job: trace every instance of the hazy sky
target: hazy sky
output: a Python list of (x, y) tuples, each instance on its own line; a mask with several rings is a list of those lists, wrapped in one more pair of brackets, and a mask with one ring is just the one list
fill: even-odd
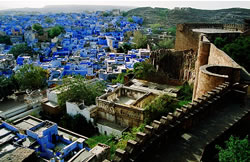
[(108, 1), (102, 0), (8, 0), (0, 0), (0, 9), (19, 8), (29, 7), (32, 8), (39, 8), (43, 7), (47, 5), (65, 5), (69, 4), (88, 5), (103, 5), (124, 6), (134, 6), (143, 7), (147, 6), (154, 7), (163, 7), (167, 8), (182, 7), (190, 7), (204, 9), (215, 9), (228, 8), (237, 7), (246, 8), (250, 8), (250, 1), (207, 1), (203, 0), (195, 1), (180, 1), (172, 0), (168, 1), (162, 0), (149, 1), (139, 0), (134, 0), (120, 1), (118, 0), (114, 1), (106, 0)]

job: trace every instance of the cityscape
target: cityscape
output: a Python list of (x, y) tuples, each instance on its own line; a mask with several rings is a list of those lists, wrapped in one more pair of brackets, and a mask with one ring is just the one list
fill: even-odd
[[(172, 4), (173, 8), (166, 8), (168, 1), (160, 1), (158, 5), (154, 1), (145, 2), (144, 6), (140, 0), (131, 5), (131, 1), (119, 3), (108, 1), (106, 5), (101, 2), (82, 3), (74, 1), (70, 3), (53, 1), (25, 2), (19, 8), (12, 2), (5, 1), (0, 9), (0, 162), (48, 162), (155, 162), (217, 161), (221, 162), (250, 161), (250, 143), (249, 139), (250, 129), (250, 7), (246, 2), (232, 2), (230, 7), (213, 8), (195, 9), (192, 2), (184, 2), (187, 6), (178, 5), (177, 1)], [(202, 8), (208, 4), (197, 1)], [(211, 6), (217, 2), (211, 2)]]

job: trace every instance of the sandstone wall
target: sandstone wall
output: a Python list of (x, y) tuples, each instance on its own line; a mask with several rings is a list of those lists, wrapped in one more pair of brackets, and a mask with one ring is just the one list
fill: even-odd
[(185, 132), (189, 130), (200, 121), (204, 120), (204, 116), (205, 117), (222, 107), (225, 102), (229, 99), (232, 94), (232, 90), (228, 83), (223, 83), (202, 96), (202, 97), (189, 104), (184, 106), (180, 109), (177, 109), (174, 113), (170, 113), (166, 116), (162, 116), (160, 120), (154, 120), (151, 125), (146, 125), (144, 131), (136, 133), (136, 140), (128, 140), (125, 150), (117, 149), (115, 153), (115, 156), (112, 161), (114, 162), (137, 161), (144, 161), (153, 154), (160, 150), (155, 149), (160, 147), (158, 146), (165, 146), (163, 147), (171, 146), (172, 142), (180, 136)]
[(97, 113), (97, 118), (101, 118), (120, 125), (126, 127), (133, 127), (138, 126), (143, 122), (144, 118), (144, 109), (138, 108), (134, 106), (129, 106), (116, 103), (100, 99), (99, 100), (98, 98), (96, 103), (98, 108)]
[(225, 82), (229, 82), (232, 84), (239, 81), (240, 79), (240, 69), (231, 67), (223, 66), (215, 65), (217, 66), (211, 65), (203, 65), (205, 66), (201, 66), (199, 71), (198, 80), (196, 91), (196, 93), (193, 97), (193, 99), (196, 99), (200, 97), (212, 89)]
[(197, 53), (192, 50), (176, 51), (174, 50), (162, 49), (160, 50), (151, 52), (150, 62), (151, 60), (151, 62), (157, 70), (157, 72), (160, 72), (166, 75), (168, 78), (182, 81), (186, 81), (193, 80), (195, 75), (194, 73), (195, 63)]
[(198, 49), (199, 38), (199, 34), (197, 33), (192, 32), (190, 26), (188, 26), (185, 24), (178, 24), (177, 27), (176, 33), (175, 50), (181, 50), (194, 49), (192, 50), (197, 51)]
[(223, 51), (219, 49), (213, 44), (211, 42), (210, 48), (210, 52), (208, 62), (208, 64), (216, 65), (220, 65), (234, 67), (240, 67), (234, 60)]

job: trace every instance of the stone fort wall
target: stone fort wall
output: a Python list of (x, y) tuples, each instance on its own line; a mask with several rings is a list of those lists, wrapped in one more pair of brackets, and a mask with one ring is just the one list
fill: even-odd
[(239, 65), (230, 57), (224, 52), (216, 47), (214, 44), (209, 41), (205, 35), (201, 34), (200, 37), (197, 60), (195, 67), (196, 75), (194, 85), (193, 95), (193, 99), (195, 99), (199, 97), (203, 94), (225, 81), (230, 82), (230, 84), (241, 81), (240, 80), (240, 76), (241, 66)]
[[(245, 29), (245, 26), (241, 24), (215, 24), (197, 23), (187, 23), (183, 24), (178, 24), (177, 27), (176, 34), (175, 49), (178, 50), (182, 50), (193, 49), (194, 51), (198, 51), (199, 37), (200, 34), (195, 32), (192, 32), (192, 29), (203, 28), (222, 29), (224, 29), (234, 31), (242, 31), (242, 33)], [(231, 33), (230, 35), (226, 33), (225, 34), (219, 33), (215, 33), (217, 34), (210, 34), (210, 39), (213, 38), (220, 36), (222, 37), (227, 36), (235, 37), (239, 34), (233, 34)]]
[(114, 159), (112, 161), (116, 162), (135, 161), (144, 161), (148, 156), (152, 155), (153, 150), (159, 146), (159, 145), (167, 147), (167, 144), (174, 140), (178, 136), (192, 128), (195, 125), (201, 120), (208, 115), (212, 113), (217, 109), (222, 107), (222, 103), (225, 103), (232, 94), (232, 88), (228, 82), (225, 82), (214, 88), (210, 91), (203, 95), (199, 98), (177, 110), (173, 113), (170, 113), (166, 116), (162, 116), (160, 120), (154, 120), (151, 125), (146, 125), (144, 132), (138, 132), (135, 140), (129, 140), (125, 149), (123, 150), (117, 148)]

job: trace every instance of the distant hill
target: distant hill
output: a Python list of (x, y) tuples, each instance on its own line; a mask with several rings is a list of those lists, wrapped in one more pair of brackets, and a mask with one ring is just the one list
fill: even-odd
[(63, 13), (77, 12), (90, 11), (88, 12), (97, 11), (102, 11), (115, 9), (119, 9), (122, 11), (127, 11), (136, 7), (126, 6), (118, 6), (100, 5), (49, 5), (42, 8), (20, 8), (14, 9), (0, 10), (0, 12), (6, 12), (4, 13), (15, 12), (35, 12), (46, 13), (50, 12), (52, 13), (56, 13), (65, 12)]
[(139, 16), (144, 18), (144, 25), (152, 24), (156, 24), (156, 23), (164, 25), (171, 26), (175, 25), (179, 23), (191, 23), (189, 22), (196, 23), (203, 23), (201, 22), (208, 23), (220, 23), (235, 24), (239, 24), (243, 23), (244, 18), (250, 18), (250, 9), (237, 8), (233, 8), (216, 10), (206, 10), (190, 8), (182, 8), (172, 9), (162, 8), (140, 7), (142, 8), (138, 8), (132, 9), (125, 13), (126, 16)]

